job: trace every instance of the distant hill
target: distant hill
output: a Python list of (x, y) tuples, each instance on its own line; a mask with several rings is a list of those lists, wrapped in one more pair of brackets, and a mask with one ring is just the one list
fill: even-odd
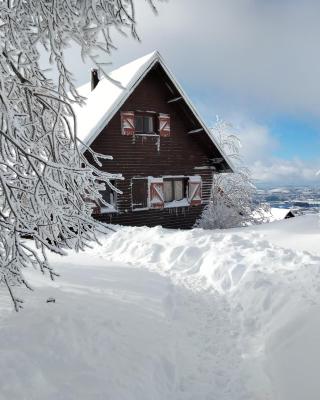
[(314, 186), (281, 186), (261, 185), (257, 185), (258, 189), (256, 197), (257, 202), (269, 203), (271, 208), (283, 208), (296, 210), (298, 214), (312, 214), (320, 212), (320, 185)]

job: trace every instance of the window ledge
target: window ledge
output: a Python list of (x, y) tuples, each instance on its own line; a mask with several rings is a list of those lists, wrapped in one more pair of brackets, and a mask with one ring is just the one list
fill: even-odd
[(156, 133), (135, 133), (135, 136), (148, 137), (159, 137), (160, 135)]
[(107, 207), (105, 206), (100, 208), (100, 213), (102, 214), (113, 213), (117, 213), (118, 211), (117, 209), (111, 206), (112, 207)]
[(184, 198), (184, 199), (177, 201), (177, 200), (165, 203), (164, 208), (168, 208), (183, 207), (188, 207), (190, 206), (190, 202), (189, 204), (188, 199)]

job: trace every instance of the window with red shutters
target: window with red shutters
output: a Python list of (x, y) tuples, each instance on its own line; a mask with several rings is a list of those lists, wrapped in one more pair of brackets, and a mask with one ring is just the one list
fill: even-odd
[(164, 177), (132, 178), (132, 206), (133, 210), (145, 210), (149, 208), (158, 209), (177, 207), (197, 206), (202, 204), (202, 182), (200, 176), (194, 176), (184, 177), (179, 176), (175, 177)]
[(121, 119), (122, 135), (126, 136), (139, 135), (158, 135), (162, 137), (169, 137), (171, 132), (170, 129), (170, 115), (161, 113), (157, 114), (149, 112), (134, 111), (125, 111), (121, 113)]

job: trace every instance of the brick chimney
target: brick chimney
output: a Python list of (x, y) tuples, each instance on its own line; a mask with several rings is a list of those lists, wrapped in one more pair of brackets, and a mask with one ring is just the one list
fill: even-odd
[(92, 68), (91, 71), (91, 91), (93, 91), (98, 84), (99, 82), (98, 70), (94, 68)]

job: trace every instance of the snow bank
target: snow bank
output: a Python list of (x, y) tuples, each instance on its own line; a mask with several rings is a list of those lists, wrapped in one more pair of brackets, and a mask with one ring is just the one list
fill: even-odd
[[(68, 265), (55, 265), (62, 276), (59, 282), (52, 284), (28, 273), (37, 290), (26, 297), (26, 308), (20, 315), (3, 311), (0, 323), (0, 400), (38, 399), (63, 400), (113, 399), (130, 400), (160, 400), (205, 399), (218, 397), (223, 400), (232, 399), (246, 399), (246, 391), (241, 380), (241, 352), (235, 347), (234, 338), (237, 323), (231, 319), (227, 302), (219, 296), (208, 296), (204, 293), (195, 294), (182, 286), (174, 286), (169, 279), (148, 271), (110, 263), (104, 259), (105, 266), (78, 266), (76, 260)], [(57, 303), (45, 303), (49, 296), (55, 298)]]
[[(244, 229), (246, 231), (255, 234), (263, 234), (267, 240), (279, 246), (294, 250), (307, 251), (313, 254), (320, 256), (320, 214), (316, 215), (306, 215), (288, 219), (281, 221), (276, 221), (271, 223), (253, 226)], [(235, 229), (234, 232), (242, 233), (242, 230)]]
[(319, 274), (320, 262), (319, 258), (304, 251), (280, 248), (265, 239), (265, 230), (270, 238), (274, 232), (281, 231), (275, 237), (282, 236), (288, 240), (288, 236), (299, 236), (301, 248), (314, 241), (312, 249), (319, 250), (319, 218), (314, 216), (307, 216), (264, 226), (258, 230), (246, 229), (237, 231), (211, 232), (199, 230), (181, 232), (152, 228), (146, 237), (144, 228), (125, 228), (104, 242), (101, 252), (109, 257), (143, 266), (169, 276), (178, 285), (182, 284), (192, 290), (200, 291), (213, 289), (221, 294), (229, 302), (231, 319), (239, 320), (236, 335), (235, 346), (241, 349), (243, 361), (242, 379), (246, 380), (247, 387), (253, 398), (260, 398), (300, 400), (304, 398), (310, 400), (319, 398), (320, 384), (317, 375), (317, 365), (320, 353), (317, 343), (320, 332), (320, 278)]
[[(51, 283), (31, 271), (27, 275), (36, 288), (36, 292), (23, 294), (27, 301), (25, 310), (17, 316), (3, 301), (0, 313), (0, 399), (97, 399), (240, 400), (260, 399), (285, 400), (318, 400), (320, 389), (317, 369), (320, 352), (317, 342), (320, 334), (320, 258), (307, 252), (280, 247), (270, 241), (277, 223), (283, 235), (304, 230), (304, 236), (310, 239), (317, 235), (318, 218), (314, 216), (308, 218), (300, 217), (255, 228), (211, 232), (198, 229), (187, 231), (166, 230), (161, 228), (147, 228), (115, 227), (116, 232), (101, 239), (103, 246), (97, 246), (83, 254), (70, 254), (68, 258), (52, 257), (52, 261), (62, 276), (57, 282)], [(48, 297), (56, 297), (56, 303), (45, 303)]]
[[(175, 338), (165, 314), (163, 294), (170, 293), (170, 285), (166, 280), (147, 272), (109, 266), (107, 274), (100, 268), (91, 267), (83, 269), (73, 268), (70, 264), (66, 269), (62, 266), (58, 269), (64, 276), (59, 284), (41, 288), (39, 281), (35, 297), (29, 296), (26, 309), (19, 315), (14, 314), (1, 321), (0, 338), (1, 347), (0, 358), (0, 400), (73, 399), (157, 399), (170, 398), (174, 377), (174, 368), (171, 351)], [(56, 299), (56, 303), (45, 303), (49, 295)]]

